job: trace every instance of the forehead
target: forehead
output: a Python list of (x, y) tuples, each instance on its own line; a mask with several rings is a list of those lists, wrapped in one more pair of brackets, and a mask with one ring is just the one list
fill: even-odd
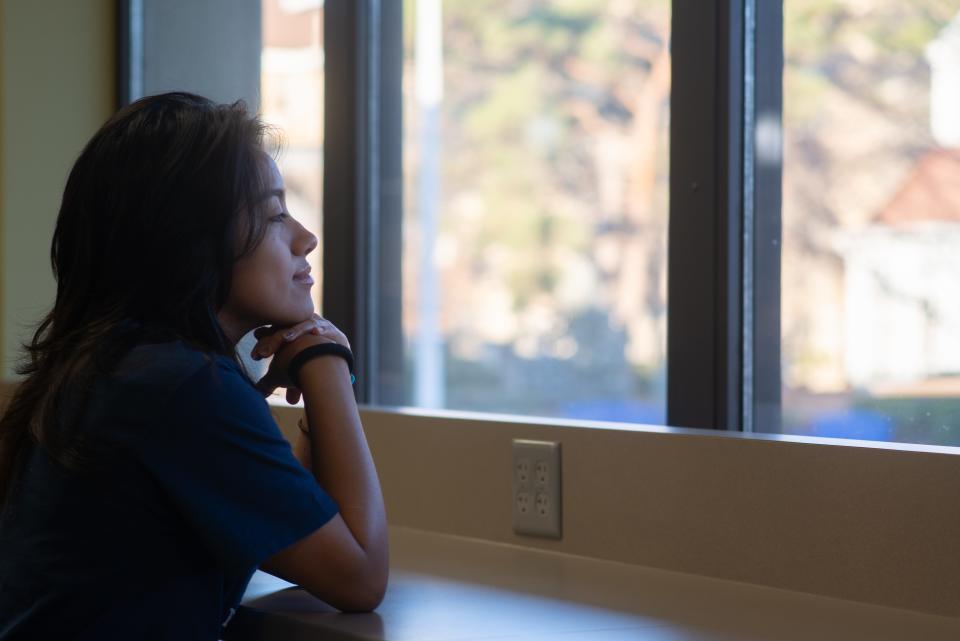
[(264, 185), (267, 191), (284, 190), (284, 185), (283, 178), (277, 165), (274, 159), (268, 155), (264, 153)]

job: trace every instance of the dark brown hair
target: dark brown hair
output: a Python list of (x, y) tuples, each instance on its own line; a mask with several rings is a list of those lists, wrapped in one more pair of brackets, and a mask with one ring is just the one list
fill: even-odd
[(125, 107), (104, 124), (85, 147), (69, 174), (52, 241), (51, 260), (57, 289), (54, 307), (41, 321), (26, 349), (18, 373), (24, 376), (0, 422), (0, 507), (6, 500), (31, 443), (42, 447), (54, 460), (70, 469), (80, 469), (84, 464), (83, 440), (71, 432), (82, 411), (93, 378), (112, 368), (124, 352), (146, 336), (176, 337), (203, 351), (237, 358), (215, 316), (230, 292), (232, 266), (238, 258), (253, 250), (263, 236), (263, 224), (256, 205), (263, 191), (263, 144), (267, 128), (239, 102), (225, 106), (189, 93), (170, 93), (143, 98)]

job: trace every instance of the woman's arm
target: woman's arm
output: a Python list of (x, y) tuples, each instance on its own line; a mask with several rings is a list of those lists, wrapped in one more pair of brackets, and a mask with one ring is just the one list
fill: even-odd
[[(262, 563), (262, 569), (302, 586), (316, 596), (342, 610), (357, 611), (371, 610), (379, 604), (386, 588), (388, 572), (388, 549), (386, 519), (379, 481), (363, 431), (346, 364), (342, 359), (332, 356), (321, 356), (308, 361), (300, 370), (298, 380), (305, 404), (310, 443), (310, 467), (317, 481), (340, 506), (340, 514), (313, 533)], [(307, 346), (327, 341), (317, 336), (305, 335), (280, 349), (271, 368), (285, 366), (293, 356)]]

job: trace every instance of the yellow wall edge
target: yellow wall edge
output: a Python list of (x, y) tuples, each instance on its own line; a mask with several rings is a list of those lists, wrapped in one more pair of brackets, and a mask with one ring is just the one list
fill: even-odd
[(115, 100), (115, 2), (111, 0), (43, 0), (0, 0), (0, 179), (0, 328), (0, 361), (3, 379), (12, 379), (21, 344), (29, 338), (33, 327), (52, 304), (56, 289), (49, 263), (49, 247), (66, 177), (81, 148), (113, 111)]
[[(5, 121), (5, 103), (6, 87), (4, 70), (6, 66), (7, 55), (5, 47), (6, 40), (4, 36), (8, 22), (6, 15), (6, 5), (8, 0), (0, 0), (0, 269), (4, 268), (6, 264), (3, 238), (6, 238), (5, 228), (6, 224), (6, 205), (5, 182), (6, 170)], [(0, 319), (5, 319), (5, 278), (0, 278)], [(6, 363), (6, 345), (0, 332), (0, 364)], [(5, 369), (0, 375), (0, 379), (5, 378)]]

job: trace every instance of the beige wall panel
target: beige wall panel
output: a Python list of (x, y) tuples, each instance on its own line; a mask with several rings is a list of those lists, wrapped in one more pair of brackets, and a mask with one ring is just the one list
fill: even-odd
[(114, 108), (114, 2), (110, 0), (0, 0), (0, 52), (2, 87), (0, 97), (0, 164), (3, 174), (0, 183), (0, 230), (2, 337), (0, 345), (3, 378), (11, 378), (20, 343), (30, 337), (30, 327), (39, 320), (53, 302), (55, 287), (49, 264), (50, 243), (62, 192), (70, 167), (83, 146)]
[[(364, 410), (364, 422), (381, 477), (391, 524), (466, 536), (945, 615), (960, 616), (960, 449), (909, 451), (879, 447), (781, 441), (691, 430), (663, 431), (626, 431), (433, 417)], [(563, 446), (563, 540), (555, 541), (514, 535), (511, 526), (511, 438), (558, 440)], [(278, 410), (281, 421), (291, 428), (291, 412)]]

